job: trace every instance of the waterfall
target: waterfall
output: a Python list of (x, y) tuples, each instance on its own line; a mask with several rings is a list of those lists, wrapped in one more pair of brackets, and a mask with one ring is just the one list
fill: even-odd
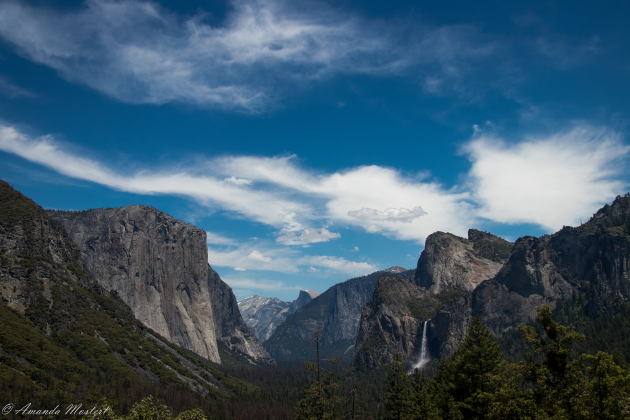
[(418, 362), (412, 366), (410, 373), (414, 373), (413, 372), (416, 368), (420, 370), (429, 362), (427, 347), (427, 340), (426, 336), (427, 326), (427, 321), (425, 321), (423, 327), (420, 355)]

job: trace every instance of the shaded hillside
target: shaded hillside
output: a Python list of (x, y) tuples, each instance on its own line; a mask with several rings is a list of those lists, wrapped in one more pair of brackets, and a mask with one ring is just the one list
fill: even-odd
[(400, 267), (392, 268), (365, 276), (351, 279), (330, 288), (290, 316), (285, 321), (264, 344), (268, 352), (277, 360), (298, 361), (311, 358), (308, 348), (316, 330), (324, 331), (320, 343), (323, 357), (327, 358), (341, 356), (344, 360), (352, 357), (361, 314), (361, 308), (372, 296), (376, 282), (381, 275), (385, 274), (408, 279), (412, 278), (414, 270), (406, 270)]
[(62, 404), (74, 402), (94, 403), (105, 395), (119, 412), (125, 412), (132, 402), (150, 394), (159, 395), (176, 411), (200, 406), (209, 411), (215, 399), (227, 399), (253, 390), (250, 385), (226, 376), (206, 361), (169, 342), (137, 321), (128, 306), (114, 294), (101, 287), (85, 269), (78, 250), (67, 235), (62, 225), (50, 219), (42, 208), (0, 180), (0, 321), (0, 395), (16, 405), (27, 400), (33, 404), (51, 402)]

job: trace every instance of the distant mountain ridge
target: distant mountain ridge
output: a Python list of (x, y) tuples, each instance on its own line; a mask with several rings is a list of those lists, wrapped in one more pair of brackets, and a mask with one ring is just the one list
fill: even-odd
[(281, 301), (277, 298), (266, 298), (255, 295), (242, 300), (238, 304), (241, 313), (244, 321), (252, 332), (257, 336), (262, 344), (272, 335), (276, 328), (284, 322), (287, 317), (319, 295), (317, 292), (310, 290), (301, 290), (297, 299), (289, 303)]
[(406, 270), (400, 267), (391, 268), (364, 276), (351, 279), (333, 286), (288, 317), (263, 344), (271, 356), (278, 360), (291, 361), (298, 361), (312, 358), (312, 348), (311, 344), (315, 331), (319, 330), (323, 332), (320, 342), (320, 356), (326, 358), (341, 357), (349, 361), (352, 357), (356, 336), (358, 331), (362, 305), (369, 300), (372, 296), (376, 282), (381, 275), (386, 274), (407, 279), (412, 279), (415, 270)]

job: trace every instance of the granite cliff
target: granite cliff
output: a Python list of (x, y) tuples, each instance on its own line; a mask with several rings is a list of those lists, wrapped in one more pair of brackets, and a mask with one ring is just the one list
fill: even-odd
[(276, 328), (284, 322), (287, 317), (319, 295), (317, 292), (310, 290), (301, 290), (297, 299), (291, 302), (285, 302), (281, 301), (277, 298), (266, 298), (255, 295), (238, 302), (238, 305), (244, 321), (252, 332), (256, 335), (260, 342), (263, 343), (272, 335)]
[(408, 279), (413, 277), (414, 270), (407, 270), (401, 267), (392, 268), (365, 276), (351, 279), (330, 288), (288, 317), (285, 322), (281, 324), (264, 344), (268, 352), (278, 360), (297, 361), (311, 358), (313, 349), (310, 342), (313, 338), (315, 331), (319, 330), (323, 332), (320, 342), (321, 357), (329, 358), (338, 356), (348, 360), (352, 358), (353, 350), (359, 326), (362, 305), (371, 298), (378, 278), (383, 274)]
[[(208, 362), (198, 360), (136, 320), (131, 310), (116, 293), (101, 286), (89, 272), (79, 250), (69, 237), (63, 225), (50, 218), (45, 210), (4, 182), (0, 180), (0, 321), (0, 388), (17, 398), (21, 396), (41, 401), (83, 402), (118, 393), (116, 405), (133, 403), (143, 394), (173, 397), (171, 403), (184, 399), (202, 399), (209, 396), (226, 400), (249, 386), (218, 371)], [(133, 386), (133, 392), (119, 391), (123, 383)]]
[(272, 363), (273, 361), (242, 320), (235, 297), (229, 287), (208, 264), (208, 259), (205, 232), (153, 208), (138, 205), (112, 209), (98, 209), (76, 212), (48, 211), (49, 217), (63, 225), (81, 254), (85, 269), (106, 289), (116, 293), (132, 310), (137, 319), (169, 340), (214, 362), (221, 363), (220, 349), (239, 352), (255, 362)]
[[(594, 319), (602, 315), (613, 315), (629, 304), (630, 295), (630, 197), (618, 197), (612, 204), (604, 206), (586, 223), (578, 227), (565, 227), (552, 235), (519, 238), (499, 271), (494, 275), (480, 281), (472, 291), (464, 292), (467, 283), (457, 279), (463, 269), (453, 262), (437, 264), (427, 256), (420, 258), (414, 285), (426, 290), (442, 290), (435, 284), (459, 287), (462, 292), (438, 307), (436, 311), (426, 311), (433, 305), (421, 292), (408, 285), (377, 286), (374, 298), (364, 307), (354, 364), (361, 369), (371, 369), (388, 362), (396, 351), (404, 353), (410, 362), (417, 356), (423, 323), (427, 320), (427, 336), (429, 352), (434, 357), (449, 357), (464, 337), (473, 317), (479, 315), (496, 337), (501, 337), (520, 323), (526, 323), (535, 317), (537, 307), (547, 303), (554, 309), (557, 301), (570, 298), (577, 292), (588, 293), (588, 315)], [(424, 310), (413, 313), (410, 309), (388, 298), (396, 287), (411, 297), (407, 301)], [(488, 249), (488, 242), (478, 247), (477, 256), (494, 257), (504, 255), (502, 244), (496, 241), (495, 251)], [(448, 246), (427, 254), (457, 256), (462, 246), (450, 241)], [(479, 268), (467, 270), (471, 273), (479, 272)], [(384, 283), (392, 280), (383, 279)]]
[[(381, 365), (391, 363), (396, 353), (403, 355), (408, 361), (413, 361), (420, 349), (424, 322), (436, 316), (444, 305), (464, 299), (480, 284), (497, 274), (510, 253), (513, 244), (491, 234), (472, 229), (468, 233), (468, 239), (455, 236), (449, 233), (437, 232), (428, 236), (412, 281), (382, 275), (377, 282), (372, 299), (363, 306), (354, 355), (354, 363), (360, 370), (371, 370)], [(454, 324), (446, 334), (456, 334)]]

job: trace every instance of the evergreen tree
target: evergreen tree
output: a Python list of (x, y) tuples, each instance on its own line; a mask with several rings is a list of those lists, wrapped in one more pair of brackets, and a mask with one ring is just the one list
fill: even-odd
[(583, 392), (571, 401), (571, 405), (580, 407), (578, 418), (587, 419), (597, 419), (608, 420), (625, 418), (630, 419), (630, 413), (624, 414), (624, 410), (627, 410), (630, 399), (630, 373), (619, 366), (614, 362), (612, 356), (603, 352), (599, 352), (595, 355), (582, 355), (581, 359), (585, 367), (585, 372), (587, 376)]
[(322, 332), (318, 330), (315, 334), (315, 338), (311, 342), (316, 343), (316, 363), (306, 361), (302, 361), (306, 368), (317, 373), (317, 379), (303, 390), (302, 399), (298, 402), (296, 420), (336, 420), (335, 407), (340, 400), (339, 396), (333, 395), (338, 386), (333, 380), (333, 374), (320, 366), (322, 361), (328, 361), (335, 364), (339, 364), (339, 358), (333, 359), (320, 359), (319, 339)]
[(388, 372), (387, 377), (389, 388), (383, 399), (385, 403), (385, 407), (389, 414), (389, 418), (396, 420), (405, 420), (412, 419), (412, 406), (413, 408), (412, 397), (411, 382), (405, 368), (400, 355), (396, 354)]
[(419, 420), (437, 420), (442, 419), (442, 412), (439, 407), (437, 402), (438, 400), (437, 389), (434, 381), (426, 376), (417, 369), (415, 369), (412, 384), (413, 395), (410, 413), (411, 413), (411, 418)]
[(467, 419), (484, 418), (489, 411), (490, 394), (494, 392), (497, 385), (493, 378), (500, 373), (504, 358), (499, 345), (494, 340), (492, 335), (478, 315), (473, 320), (471, 325), (463, 342), (454, 353), (450, 360), (443, 360), (440, 364), (436, 377), (436, 381), (442, 393), (442, 409), (450, 415), (456, 417), (460, 415)]
[(546, 414), (555, 418), (572, 418), (579, 409), (571, 401), (577, 401), (584, 384), (584, 377), (580, 363), (573, 360), (572, 346), (576, 342), (584, 340), (584, 336), (575, 332), (573, 326), (561, 326), (552, 319), (552, 310), (547, 304), (537, 309), (538, 315), (535, 320), (541, 327), (542, 331), (531, 326), (518, 325), (530, 349), (528, 360), (521, 366), (525, 380), (530, 382), (531, 386), (528, 392), (535, 402)]

